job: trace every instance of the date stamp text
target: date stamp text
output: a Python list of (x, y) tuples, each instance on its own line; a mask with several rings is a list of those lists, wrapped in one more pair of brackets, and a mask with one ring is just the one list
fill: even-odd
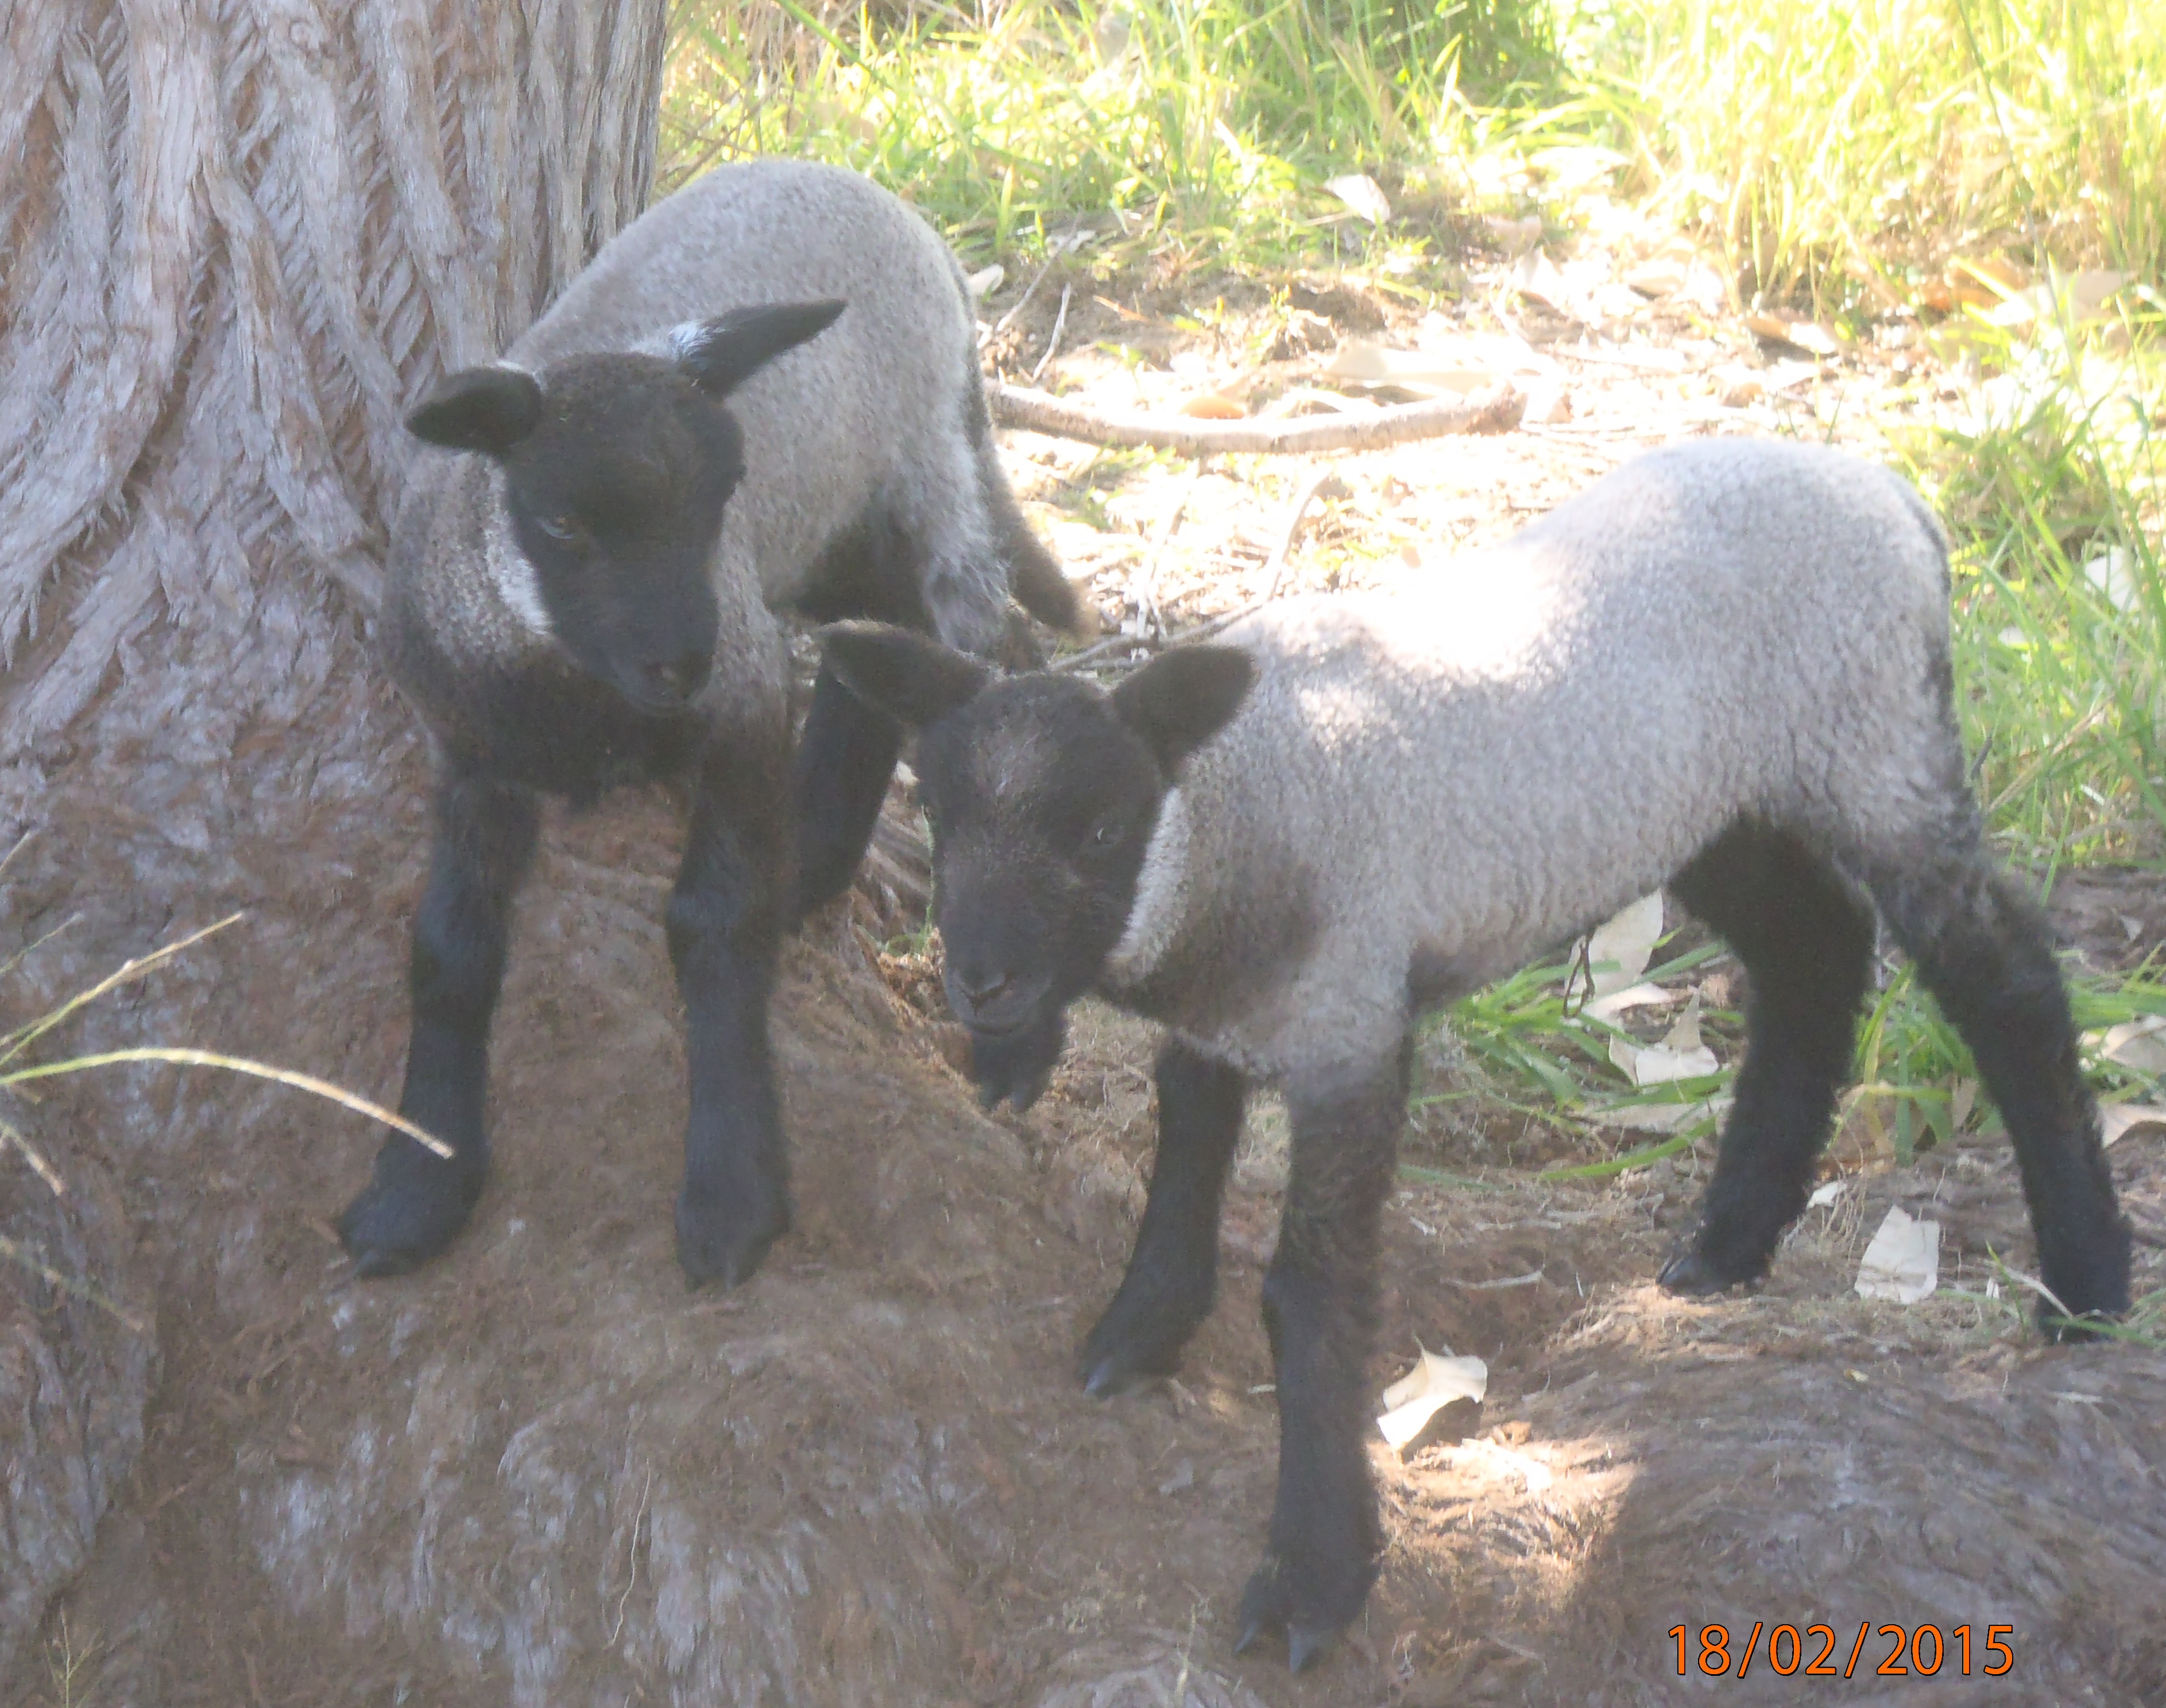
[(1862, 1621), (1852, 1641), (1827, 1624), (1768, 1626), (1758, 1621), (1741, 1639), (1726, 1625), (1673, 1626), (1667, 1634), (1675, 1642), (1677, 1674), (1743, 1679), (1756, 1667), (1783, 1676), (1852, 1679), (1862, 1666), (1868, 1676), (2004, 1676), (2013, 1669), (2015, 1627), (2010, 1624), (1905, 1626), (1896, 1623), (1873, 1624)]

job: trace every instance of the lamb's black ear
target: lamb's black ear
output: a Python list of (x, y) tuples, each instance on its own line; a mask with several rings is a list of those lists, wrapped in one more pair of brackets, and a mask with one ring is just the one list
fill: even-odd
[(542, 392), (533, 374), (510, 365), (493, 365), (462, 370), (446, 377), (405, 419), (409, 430), (426, 442), (451, 449), (483, 452), (499, 457), (531, 432), (542, 416)]
[(836, 298), (815, 301), (739, 308), (704, 322), (687, 323), (671, 332), (670, 341), (679, 365), (705, 392), (718, 398), (726, 396), (773, 358), (819, 334), (842, 314), (847, 303)]
[(1183, 759), (1219, 731), (1232, 717), (1255, 680), (1255, 667), (1249, 654), (1235, 647), (1194, 644), (1168, 651), (1123, 682), (1112, 693), (1113, 703), (1121, 717), (1145, 738), (1165, 771), (1170, 774)]
[(827, 667), (858, 697), (910, 728), (922, 728), (970, 701), (993, 678), (994, 672), (984, 662), (909, 630), (873, 622), (845, 622), (826, 626), (818, 631)]

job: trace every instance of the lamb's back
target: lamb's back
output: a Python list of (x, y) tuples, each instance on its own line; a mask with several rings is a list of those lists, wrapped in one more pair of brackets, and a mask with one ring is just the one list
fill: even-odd
[(1639, 458), (1500, 547), (1461, 556), (1418, 592), (1286, 601), (1227, 631), (1260, 665), (1257, 683), (1230, 726), (1194, 758), (1184, 782), (1202, 870), (1284, 886), (1295, 868), (1316, 918), (1305, 974), (1255, 1028), (1297, 1024), (1304, 1008), (1354, 1000), (1378, 1027), (1403, 999), (1409, 962), (1418, 960), (1447, 988), (1495, 978), (1659, 883), (1741, 814), (1763, 814), (1810, 830), (1901, 820), (1946, 781), (1947, 591), (1938, 525), (1904, 483), (1851, 457), (1780, 441), (1706, 441)]

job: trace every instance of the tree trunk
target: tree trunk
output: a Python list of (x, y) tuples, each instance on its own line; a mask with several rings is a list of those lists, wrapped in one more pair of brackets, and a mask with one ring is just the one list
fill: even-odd
[(82, 715), (101, 693), (143, 692), (137, 662), (172, 657), (231, 720), (261, 707), (293, 716), (326, 683), (376, 598), (386, 498), (403, 459), (401, 410), (443, 369), (494, 356), (644, 203), (652, 173), (664, 23), (663, 0), (15, 0), (0, 45), (0, 161), (14, 163), (0, 194), (0, 751), (10, 756)]
[[(413, 728), (378, 683), (363, 651), (404, 448), (401, 413), (444, 369), (494, 356), (644, 203), (652, 173), (665, 18), (662, 0), (14, 0), (0, 8), (0, 856), (33, 831), (0, 882), (0, 1032), (222, 904), (256, 909), (254, 941), (212, 952), (70, 1042), (218, 1041), (256, 1053), (309, 1052), (278, 1013), (314, 950), (376, 983), (357, 1010), (399, 1000), (396, 968), (367, 965), (368, 939), (323, 908), (361, 870), (364, 906), (414, 834), (400, 814), (420, 786)], [(219, 1335), (182, 1299), (235, 1234), (201, 1197), (225, 1167), (214, 1141), (260, 1141), (275, 1108), (226, 1081), (135, 1073), (62, 1094), (45, 1141), (61, 1192), (7, 1157), (1, 1164), (0, 1432), (13, 1468), (0, 1500), (0, 1531), (15, 1542), (0, 1575), (0, 1684), (53, 1591), (84, 1565), (101, 1512), (129, 1479), (159, 1342), (183, 1411), (193, 1333)], [(320, 1065), (351, 1070), (353, 1056), (318, 1047)], [(358, 1178), (366, 1138), (339, 1160)], [(9, 961), (69, 920), (66, 937)], [(313, 924), (288, 898), (315, 891)]]

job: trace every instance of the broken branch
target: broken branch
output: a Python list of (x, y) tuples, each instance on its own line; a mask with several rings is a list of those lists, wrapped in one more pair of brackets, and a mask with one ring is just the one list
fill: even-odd
[(1033, 390), (996, 383), (987, 387), (991, 413), (999, 424), (1107, 446), (1139, 446), (1174, 451), (1193, 456), (1221, 452), (1302, 453), (1335, 450), (1372, 450), (1414, 440), (1457, 434), (1502, 432), (1518, 426), (1526, 400), (1507, 382), (1478, 393), (1383, 409), (1369, 414), (1280, 421), (1211, 421), (1108, 414)]

